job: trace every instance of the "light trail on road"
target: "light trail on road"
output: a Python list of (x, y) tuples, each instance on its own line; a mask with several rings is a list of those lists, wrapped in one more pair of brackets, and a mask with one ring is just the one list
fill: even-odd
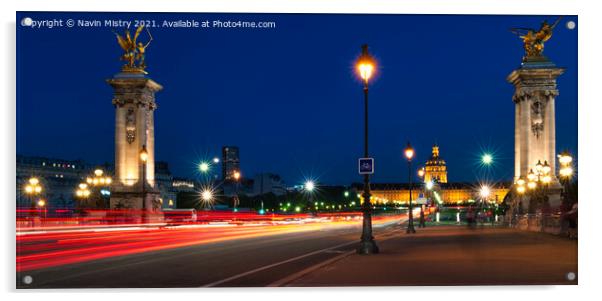
[[(50, 226), (18, 227), (16, 239), (17, 245), (17, 255), (16, 262), (17, 272), (29, 271), (114, 257), (211, 243), (232, 240), (274, 235), (291, 234), (302, 232), (332, 230), (361, 226), (361, 218), (358, 212), (340, 214), (321, 214), (317, 217), (311, 217), (305, 214), (280, 216), (266, 220), (248, 219), (239, 219), (218, 223), (196, 223), (172, 224), (166, 223), (95, 225)], [(374, 216), (375, 226), (393, 222), (405, 215)]]

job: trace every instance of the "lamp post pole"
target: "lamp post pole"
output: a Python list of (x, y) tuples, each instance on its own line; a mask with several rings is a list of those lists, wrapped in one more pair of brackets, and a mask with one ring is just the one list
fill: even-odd
[[(362, 208), (363, 214), (362, 232), (360, 245), (357, 251), (360, 254), (373, 254), (378, 253), (379, 250), (374, 240), (372, 233), (371, 204), (370, 200), (371, 196), (370, 190), (369, 175), (364, 173), (364, 189), (363, 194), (364, 200)], [(364, 93), (364, 108), (365, 112), (364, 119), (365, 126), (364, 133), (364, 157), (369, 158), (368, 145), (368, 82), (374, 67), (374, 61), (368, 52), (368, 45), (362, 45), (362, 53), (359, 61), (358, 62), (358, 68), (364, 83), (363, 91)]]
[[(425, 226), (425, 216), (424, 209), (425, 205), (421, 204), (420, 205), (420, 214), (419, 227), (424, 228)], [(422, 168), (418, 170), (418, 175), (422, 182), (422, 184), (423, 190), (422, 188), (423, 193), (425, 193), (424, 188), (425, 185), (423, 180), (425, 172), (423, 168)]]
[(411, 234), (416, 233), (414, 226), (413, 219), (413, 214), (412, 191), (412, 173), (411, 162), (414, 155), (414, 150), (408, 141), (407, 146), (405, 150), (405, 155), (408, 161), (408, 172), (409, 194), (409, 202), (408, 219), (408, 223), (406, 231), (407, 234)]
[(146, 175), (147, 171), (146, 170), (147, 166), (148, 153), (146, 149), (146, 145), (143, 145), (142, 149), (140, 152), (140, 159), (142, 163), (142, 177), (141, 181), (142, 187), (141, 186), (142, 198), (142, 221), (144, 224), (147, 220), (147, 216), (146, 212), (147, 208), (146, 203)]

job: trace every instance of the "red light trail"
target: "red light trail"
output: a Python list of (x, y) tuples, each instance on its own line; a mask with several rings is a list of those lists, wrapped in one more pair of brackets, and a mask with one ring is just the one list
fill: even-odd
[[(139, 218), (126, 222), (121, 217), (106, 217), (49, 218), (36, 221), (23, 219), (17, 220), (17, 233), (16, 237), (17, 249), (16, 266), (18, 272), (47, 268), (107, 258), (204, 244), (222, 241), (283, 234), (358, 226), (361, 224), (361, 212), (321, 213), (315, 219), (305, 214), (283, 215), (273, 214), (261, 215), (254, 213), (243, 213), (204, 211), (198, 214), (196, 222), (183, 222), (173, 223), (164, 221), (158, 216), (150, 216), (147, 223), (141, 223)], [(389, 223), (399, 219), (401, 215), (375, 216), (375, 225)]]

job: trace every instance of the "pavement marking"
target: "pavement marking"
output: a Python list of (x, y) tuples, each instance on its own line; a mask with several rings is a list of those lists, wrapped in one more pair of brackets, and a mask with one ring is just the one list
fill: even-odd
[[(359, 242), (355, 240), (350, 242), (349, 242), (338, 245), (315, 251), (302, 255), (268, 265), (258, 268), (239, 274), (217, 281), (201, 286), (202, 287), (213, 287), (218, 285), (224, 283), (252, 274), (291, 262), (311, 256), (324, 252), (331, 251), (335, 249), (353, 244), (357, 244)], [(383, 228), (403, 221), (403, 219), (400, 221), (398, 220), (380, 225), (379, 226)], [(336, 258), (350, 255), (352, 251), (350, 251), (335, 257)], [(393, 228), (390, 232), (386, 232), (382, 234), (389, 234), (395, 231), (397, 229)], [(384, 240), (391, 238), (390, 237)]]
[(258, 268), (239, 274), (217, 281), (201, 286), (203, 287), (213, 287), (223, 283), (231, 281), (258, 272), (291, 262), (311, 256), (327, 251), (346, 246), (359, 243), (355, 240), (350, 242), (345, 243), (319, 250), (308, 253), (282, 261), (278, 262)]
[[(330, 259), (324, 261), (292, 274), (274, 282), (267, 285), (266, 287), (278, 287), (286, 285), (308, 274), (317, 270), (333, 263), (346, 257), (354, 254), (357, 251), (356, 250), (346, 251), (328, 250), (324, 252), (330, 253), (334, 253), (336, 252), (341, 254)], [(398, 237), (396, 232), (400, 229), (394, 228), (384, 233), (379, 237), (378, 241), (382, 242), (393, 238)]]
[(355, 253), (356, 253), (356, 250), (350, 250), (352, 251), (343, 252), (339, 255), (327, 260), (292, 274), (286, 277), (269, 284), (265, 287), (278, 287), (283, 286), (314, 271), (337, 261)]

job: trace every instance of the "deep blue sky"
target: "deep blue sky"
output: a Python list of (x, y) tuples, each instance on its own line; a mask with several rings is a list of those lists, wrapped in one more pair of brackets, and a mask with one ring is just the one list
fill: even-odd
[[(447, 160), (450, 181), (475, 181), (486, 172), (477, 166), (482, 151), (494, 151), (497, 163), (489, 174), (493, 179), (510, 180), (513, 174), (514, 119), (513, 88), (506, 80), (506, 75), (519, 66), (523, 53), (521, 41), (508, 30), (512, 27), (538, 27), (543, 19), (556, 20), (550, 16), (361, 15), (246, 14), (62, 13), (17, 13), (17, 153), (101, 162), (114, 160), (114, 109), (111, 103), (112, 89), (104, 81), (120, 70), (120, 49), (109, 27), (34, 29), (18, 25), (24, 16), (37, 20), (49, 18), (134, 19), (175, 20), (179, 19), (276, 21), (277, 29), (184, 29), (152, 28), (153, 42), (147, 51), (148, 75), (165, 87), (156, 97), (159, 106), (155, 114), (156, 148), (157, 160), (167, 161), (176, 176), (194, 176), (195, 162), (220, 154), (222, 145), (236, 145), (240, 147), (242, 173), (247, 177), (265, 171), (279, 173), (289, 185), (298, 183), (305, 177), (317, 177), (321, 183), (346, 184), (359, 180), (356, 159), (362, 155), (363, 107), (362, 88), (352, 67), (362, 44), (368, 43), (380, 66), (370, 91), (370, 152), (376, 161), (375, 182), (406, 181), (408, 167), (400, 155), (408, 139), (415, 146), (418, 161), (427, 160), (434, 142), (440, 145), (442, 157)], [(558, 82), (560, 93), (556, 103), (557, 148), (577, 151), (577, 30), (567, 30), (565, 23), (577, 17), (565, 17), (546, 46), (544, 53), (558, 65), (567, 69)]]

